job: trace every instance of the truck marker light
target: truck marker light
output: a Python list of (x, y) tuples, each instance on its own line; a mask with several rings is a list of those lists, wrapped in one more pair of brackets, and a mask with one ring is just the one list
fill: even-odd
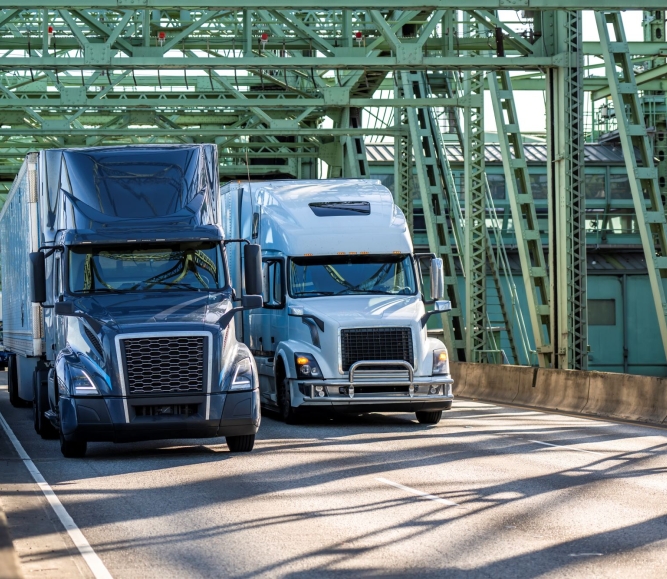
[(444, 362), (447, 361), (448, 357), (447, 351), (443, 351), (438, 354), (438, 359), (440, 362)]
[(308, 364), (309, 361), (308, 358), (302, 356), (297, 358), (297, 364), (302, 365)]
[(358, 252), (362, 255), (367, 255), (370, 253), (367, 251), (360, 251), (362, 252)]
[(358, 253), (356, 252), (349, 252), (350, 255), (355, 255)]
[(305, 253), (304, 256), (313, 256), (313, 254), (311, 253)]
[(346, 255), (346, 253), (344, 252), (337, 252), (337, 255)]
[(395, 250), (391, 253), (396, 254), (401, 254), (401, 251)]

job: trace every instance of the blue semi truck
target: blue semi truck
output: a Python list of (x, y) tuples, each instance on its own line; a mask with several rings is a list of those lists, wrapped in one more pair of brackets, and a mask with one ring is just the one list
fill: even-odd
[[(224, 436), (231, 451), (251, 451), (260, 421), (257, 368), (248, 348), (234, 337), (234, 313), (262, 306), (261, 253), (259, 246), (225, 239), (219, 224), (218, 154), (214, 145), (172, 145), (168, 146), (131, 146), (49, 150), (28, 154), (0, 214), (0, 243), (2, 254), (4, 345), (8, 353), (8, 383), (11, 402), (16, 406), (32, 404), (35, 430), (44, 437), (58, 437), (65, 457), (82, 457), (89, 441), (127, 441)], [(227, 243), (243, 244), (245, 288), (237, 295), (231, 287), (226, 255)]]

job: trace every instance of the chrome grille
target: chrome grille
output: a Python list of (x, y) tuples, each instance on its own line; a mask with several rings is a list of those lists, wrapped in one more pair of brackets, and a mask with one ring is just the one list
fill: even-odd
[(203, 392), (204, 388), (204, 336), (165, 336), (159, 337), (127, 338), (122, 340), (125, 354), (127, 385), (129, 394), (161, 394)]
[[(371, 361), (406, 361), (414, 367), (414, 358), (411, 328), (402, 327), (385, 327), (381, 328), (357, 328), (341, 330), (341, 358), (343, 371), (348, 371), (354, 363), (362, 360)], [(375, 366), (375, 370), (397, 369), (388, 364), (387, 366)]]

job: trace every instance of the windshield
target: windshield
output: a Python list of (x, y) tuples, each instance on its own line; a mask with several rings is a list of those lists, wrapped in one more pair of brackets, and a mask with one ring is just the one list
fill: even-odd
[(74, 293), (94, 293), (105, 292), (182, 290), (201, 291), (221, 289), (225, 284), (223, 260), (220, 244), (216, 242), (174, 242), (174, 243), (137, 246), (127, 245), (103, 246), (70, 246), (69, 251), (69, 290)]
[(339, 295), (379, 294), (384, 295), (413, 295), (417, 292), (412, 261), (409, 255), (391, 255), (328, 256), (318, 257), (304, 257), (292, 258), (290, 264), (290, 296), (295, 297), (309, 297)]

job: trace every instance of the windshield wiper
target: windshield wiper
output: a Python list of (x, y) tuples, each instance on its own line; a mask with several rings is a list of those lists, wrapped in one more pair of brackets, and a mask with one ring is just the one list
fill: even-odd
[(335, 295), (336, 294), (332, 291), (304, 291), (306, 292), (301, 292), (297, 293), (294, 297), (301, 297), (306, 295), (310, 295), (327, 296)]
[(382, 290), (365, 290), (354, 288), (347, 288), (339, 292), (334, 295), (357, 294), (355, 293), (362, 294), (368, 294), (391, 295), (399, 295), (399, 294)]

